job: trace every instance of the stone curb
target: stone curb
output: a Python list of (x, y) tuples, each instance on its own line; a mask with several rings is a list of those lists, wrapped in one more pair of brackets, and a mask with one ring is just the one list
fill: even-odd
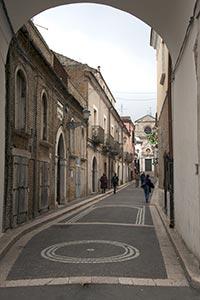
[[(34, 220), (20, 226), (13, 229), (8, 230), (0, 236), (0, 261), (3, 257), (16, 241), (26, 234), (33, 230), (37, 229), (37, 228), (50, 222), (55, 220), (63, 215), (70, 212), (87, 204), (91, 203), (96, 200), (99, 200), (113, 193), (113, 190), (109, 190), (104, 194), (100, 194), (93, 196), (87, 196), (91, 198), (87, 199), (83, 200), (83, 199), (79, 201), (74, 204), (70, 203), (62, 208), (60, 208), (56, 211), (49, 212), (47, 215), (42, 215), (37, 218)], [(127, 186), (133, 183), (126, 183), (118, 188), (118, 192), (119, 191), (123, 189)]]
[(175, 228), (170, 228), (169, 225), (169, 220), (160, 206), (158, 201), (159, 197), (159, 193), (158, 182), (155, 187), (153, 195), (152, 194), (151, 204), (155, 205), (155, 206), (163, 224), (172, 244), (176, 251), (177, 255), (180, 259), (181, 264), (185, 272), (186, 276), (192, 287), (200, 289), (200, 265), (198, 261), (191, 252), (186, 246), (184, 242), (176, 231)]

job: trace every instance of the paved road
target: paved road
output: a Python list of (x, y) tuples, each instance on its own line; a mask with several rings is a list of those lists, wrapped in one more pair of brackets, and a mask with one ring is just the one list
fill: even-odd
[(34, 300), (47, 299), (67, 299), (71, 300), (96, 299), (109, 299), (166, 300), (186, 299), (191, 300), (200, 299), (200, 291), (190, 288), (178, 259), (170, 242), (154, 205), (145, 203), (142, 189), (130, 185), (124, 189), (95, 203), (78, 212), (69, 214), (26, 235), (15, 244), (7, 254), (1, 263), (0, 286), (0, 299)]

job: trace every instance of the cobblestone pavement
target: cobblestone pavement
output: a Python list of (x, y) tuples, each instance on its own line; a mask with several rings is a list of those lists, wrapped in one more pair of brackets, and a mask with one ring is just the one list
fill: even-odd
[(133, 184), (114, 194), (108, 195), (83, 209), (69, 213), (52, 222), (32, 231), (24, 236), (10, 249), (1, 262), (0, 287), (0, 300), (11, 299), (14, 295), (16, 299), (42, 299), (46, 297), (50, 299), (139, 299), (174, 299), (200, 299), (200, 291), (192, 289), (189, 285), (174, 249), (170, 242), (167, 234), (154, 205), (145, 203), (143, 189), (135, 188)]

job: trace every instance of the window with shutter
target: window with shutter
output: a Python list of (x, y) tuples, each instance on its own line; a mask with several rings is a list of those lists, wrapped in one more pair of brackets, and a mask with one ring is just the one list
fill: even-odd
[(25, 130), (26, 124), (26, 92), (27, 94), (26, 87), (26, 80), (24, 75), (22, 71), (20, 69), (17, 73), (16, 78), (16, 85), (15, 104), (15, 128), (18, 130)]

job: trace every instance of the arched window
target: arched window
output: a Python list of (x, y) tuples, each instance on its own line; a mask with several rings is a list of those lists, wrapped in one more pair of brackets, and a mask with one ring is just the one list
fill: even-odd
[(47, 140), (47, 98), (45, 94), (44, 93), (42, 97), (42, 101), (41, 118), (41, 136), (42, 140)]
[(24, 74), (21, 70), (18, 70), (16, 76), (16, 85), (15, 104), (15, 128), (19, 130), (23, 129), (24, 131), (26, 127), (26, 99), (27, 95), (26, 80)]

